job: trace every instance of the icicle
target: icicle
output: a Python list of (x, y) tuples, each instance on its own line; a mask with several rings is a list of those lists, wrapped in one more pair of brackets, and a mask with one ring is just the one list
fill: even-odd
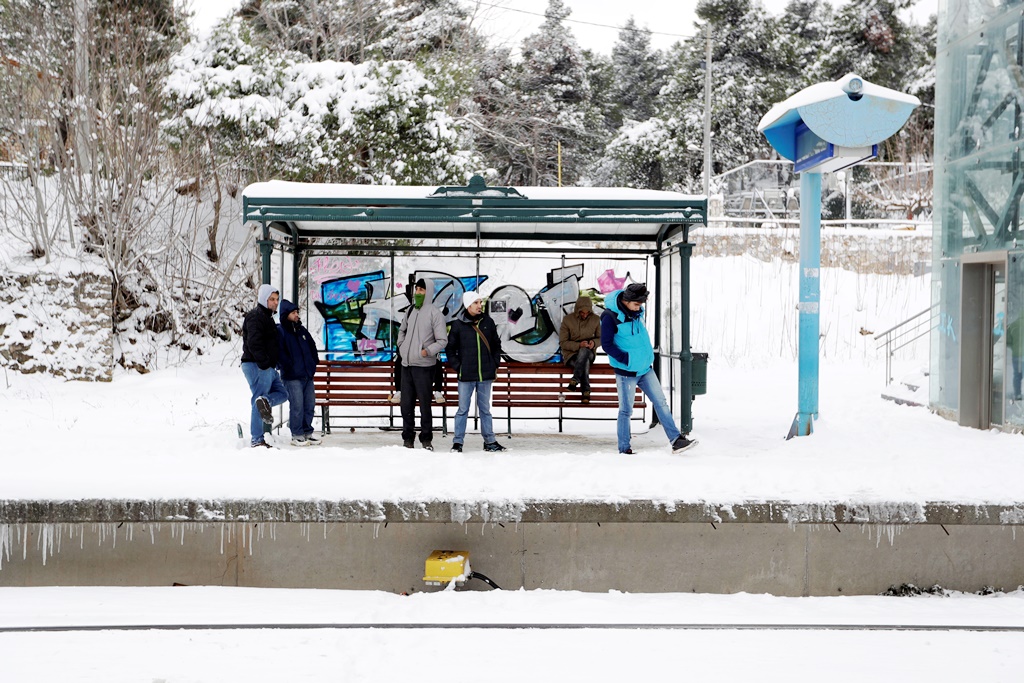
[(224, 555), (225, 526), (227, 526), (222, 524), (220, 530), (220, 555)]
[(5, 556), (9, 563), (10, 557), (10, 525), (6, 524), (0, 526), (0, 570), (2, 570), (3, 562)]
[(151, 545), (155, 545), (155, 532), (153, 523), (148, 525), (151, 541)]
[(28, 530), (28, 526), (27, 522), (24, 526), (23, 543), (23, 561), (27, 560), (27, 550)]

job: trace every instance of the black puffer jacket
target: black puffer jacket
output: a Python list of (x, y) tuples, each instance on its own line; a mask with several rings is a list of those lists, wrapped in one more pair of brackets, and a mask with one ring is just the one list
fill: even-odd
[[(470, 319), (464, 309), (450, 327), (446, 351), (448, 365), (455, 370), (460, 381), (486, 381), (495, 379), (497, 369), (500, 363), (501, 345), (494, 321), (485, 313), (474, 319)], [(481, 339), (481, 333), (486, 340)]]
[(242, 329), (243, 345), (241, 362), (254, 362), (262, 369), (277, 368), (279, 351), (277, 332), (277, 328), (273, 318), (273, 313), (263, 305), (259, 304), (245, 315)]

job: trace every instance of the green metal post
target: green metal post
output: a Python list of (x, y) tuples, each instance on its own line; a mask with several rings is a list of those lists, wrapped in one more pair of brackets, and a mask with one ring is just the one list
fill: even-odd
[(681, 350), (682, 366), (681, 399), (682, 417), (680, 429), (683, 434), (689, 434), (692, 430), (692, 403), (693, 399), (692, 386), (692, 357), (690, 341), (690, 260), (694, 244), (689, 242), (688, 226), (683, 225), (683, 242), (680, 246), (681, 264), (680, 274), (681, 286), (680, 311), (681, 321)]
[(262, 222), (262, 238), (259, 244), (261, 254), (262, 284), (271, 284), (270, 278), (271, 276), (271, 267), (272, 245), (270, 241), (269, 231), (269, 227), (265, 219)]

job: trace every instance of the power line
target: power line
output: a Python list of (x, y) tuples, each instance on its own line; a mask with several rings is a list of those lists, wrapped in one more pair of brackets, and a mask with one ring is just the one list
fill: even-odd
[[(638, 33), (680, 38), (691, 38), (696, 37), (693, 35), (679, 34), (654, 31), (648, 29), (640, 28), (628, 29), (624, 27), (566, 18), (565, 22), (624, 31), (627, 30)], [(547, 14), (528, 11), (485, 2), (481, 0), (469, 0), (474, 4), (502, 10), (535, 16), (547, 19)]]

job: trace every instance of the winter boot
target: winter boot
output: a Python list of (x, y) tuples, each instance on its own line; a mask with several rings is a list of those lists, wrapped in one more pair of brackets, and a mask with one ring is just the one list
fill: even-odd
[(263, 396), (261, 396), (256, 399), (255, 404), (263, 422), (268, 425), (273, 425), (273, 416), (271, 404), (267, 398)]
[(683, 436), (679, 436), (672, 444), (672, 454), (680, 454), (696, 445), (698, 442), (695, 440), (690, 440)]

